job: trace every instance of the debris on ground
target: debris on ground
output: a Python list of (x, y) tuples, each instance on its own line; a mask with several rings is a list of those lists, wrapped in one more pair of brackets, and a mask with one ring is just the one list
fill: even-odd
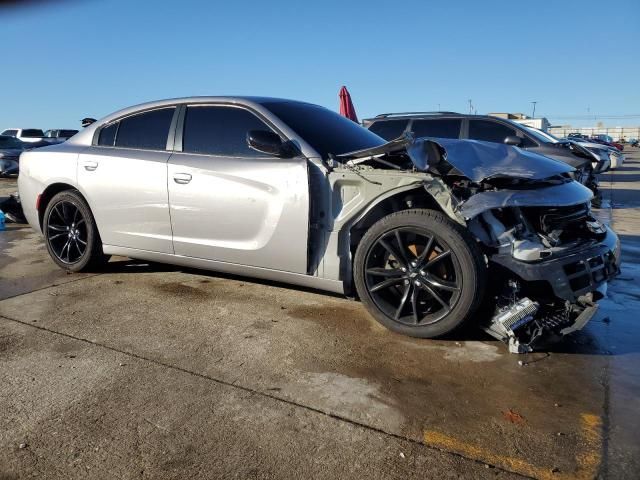
[(505, 412), (502, 412), (505, 419), (515, 424), (520, 424), (525, 422), (525, 419), (520, 414), (515, 411), (511, 409), (510, 409)]
[(9, 195), (9, 197), (5, 200), (0, 203), (0, 210), (4, 213), (6, 223), (26, 223), (26, 218), (25, 218), (20, 200), (19, 194), (17, 192)]

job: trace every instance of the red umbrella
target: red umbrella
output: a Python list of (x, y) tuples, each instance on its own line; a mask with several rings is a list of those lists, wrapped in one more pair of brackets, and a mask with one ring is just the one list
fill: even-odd
[(345, 86), (342, 86), (339, 93), (340, 107), (340, 114), (345, 117), (357, 123), (358, 123), (358, 119), (351, 98), (350, 94)]

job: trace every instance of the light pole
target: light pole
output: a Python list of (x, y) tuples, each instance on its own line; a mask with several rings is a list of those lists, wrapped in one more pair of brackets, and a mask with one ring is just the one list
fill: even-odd
[(536, 104), (539, 102), (535, 101), (532, 101), (533, 107), (532, 118), (535, 118), (535, 114)]

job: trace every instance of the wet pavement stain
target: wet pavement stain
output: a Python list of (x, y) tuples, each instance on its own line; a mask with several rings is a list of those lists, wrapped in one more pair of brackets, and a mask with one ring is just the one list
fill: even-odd
[(197, 300), (204, 301), (211, 297), (207, 292), (195, 287), (181, 283), (171, 283), (159, 284), (156, 288), (159, 292), (165, 295), (179, 296), (180, 297), (191, 300)]

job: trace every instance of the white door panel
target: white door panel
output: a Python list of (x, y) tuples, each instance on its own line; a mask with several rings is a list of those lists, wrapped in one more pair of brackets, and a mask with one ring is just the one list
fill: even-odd
[(170, 153), (166, 152), (119, 148), (92, 147), (79, 155), (78, 168), (78, 183), (90, 206), (104, 244), (173, 254), (171, 225), (169, 215), (167, 191), (167, 163)]

